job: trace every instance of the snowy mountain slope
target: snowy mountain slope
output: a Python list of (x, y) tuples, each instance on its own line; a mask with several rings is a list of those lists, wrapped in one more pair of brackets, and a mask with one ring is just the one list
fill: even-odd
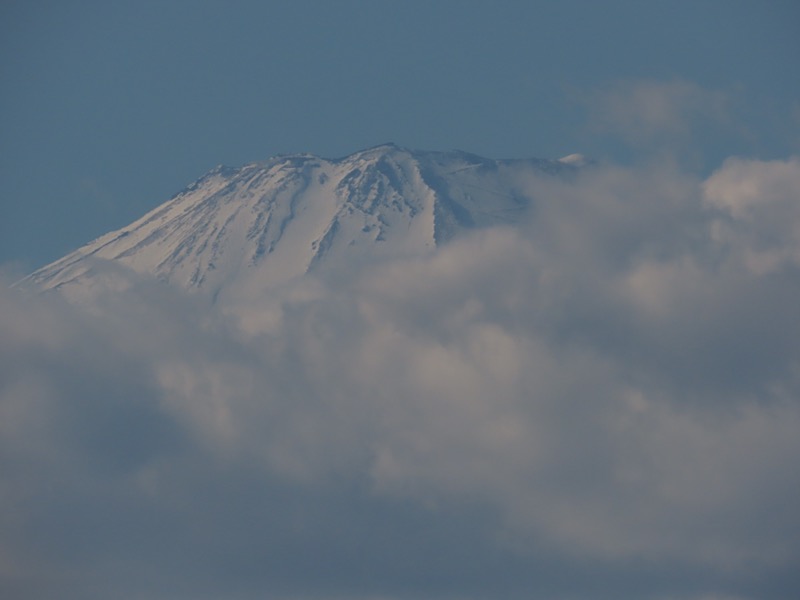
[(198, 290), (215, 298), (232, 290), (261, 290), (293, 279), (309, 271), (388, 256), (420, 255), (433, 249), (467, 229), (512, 221), (533, 201), (526, 189), (532, 175), (568, 173), (576, 168), (573, 160), (491, 160), (461, 152), (413, 152), (387, 143), (334, 161), (306, 154), (281, 156), (239, 168), (217, 167), (177, 195), (128, 226), (105, 235), (32, 274), (26, 279), (45, 289), (72, 289), (93, 284), (99, 260), (110, 261), (185, 288)]

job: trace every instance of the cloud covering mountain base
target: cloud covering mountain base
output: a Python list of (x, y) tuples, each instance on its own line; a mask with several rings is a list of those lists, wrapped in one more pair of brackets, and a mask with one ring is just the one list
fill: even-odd
[[(800, 159), (772, 161), (730, 159), (704, 181), (675, 167), (589, 167), (573, 180), (537, 179), (537, 200), (520, 226), (488, 228), (453, 241), (428, 256), (392, 259), (305, 277), (269, 290), (256, 302), (219, 305), (123, 269), (127, 289), (97, 291), (90, 302), (79, 307), (54, 294), (32, 296), (3, 286), (0, 297), (0, 519), (0, 594), (11, 597), (64, 598), (435, 598), (440, 597), (787, 598), (800, 562), (800, 476), (795, 461), (800, 452)], [(98, 261), (97, 270), (121, 268)]]

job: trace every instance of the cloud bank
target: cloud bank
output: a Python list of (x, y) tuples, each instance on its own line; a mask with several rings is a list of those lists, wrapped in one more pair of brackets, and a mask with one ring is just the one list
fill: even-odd
[(704, 180), (671, 167), (591, 167), (572, 181), (532, 180), (533, 208), (525, 224), (476, 232), (424, 258), (390, 261), (302, 280), (272, 292), (252, 306), (209, 307), (203, 300), (134, 276), (129, 290), (98, 292), (90, 304), (76, 307), (56, 295), (30, 296), (3, 286), (0, 303), (0, 593), (19, 598), (575, 598), (788, 598), (799, 582), (800, 474), (795, 463), (800, 451), (800, 159), (770, 161), (730, 159)]

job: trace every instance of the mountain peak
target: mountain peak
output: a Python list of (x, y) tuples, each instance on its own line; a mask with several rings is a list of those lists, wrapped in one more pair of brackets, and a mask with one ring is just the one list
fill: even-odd
[(95, 278), (104, 260), (218, 298), (255, 294), (318, 269), (349, 268), (353, 263), (427, 253), (468, 229), (519, 220), (534, 200), (530, 182), (536, 177), (574, 168), (575, 161), (517, 160), (500, 161), (462, 152), (410, 151), (388, 142), (332, 161), (309, 154), (284, 155), (236, 169), (219, 165), (170, 200), (127, 227), (105, 235), (28, 277), (43, 288), (82, 289)]
[(392, 142), (388, 142), (357, 151), (339, 159), (335, 159), (334, 162), (343, 162), (363, 160), (379, 160), (388, 156), (395, 156), (401, 154), (410, 156), (415, 153), (399, 146)]
[(370, 147), (360, 152), (368, 152), (377, 151), (390, 152), (396, 150), (402, 150), (402, 148), (393, 142), (390, 141)]

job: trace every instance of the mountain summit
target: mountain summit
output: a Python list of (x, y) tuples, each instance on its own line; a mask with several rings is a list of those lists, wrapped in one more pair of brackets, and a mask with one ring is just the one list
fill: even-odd
[(413, 151), (386, 144), (333, 160), (305, 154), (279, 156), (239, 168), (217, 167), (166, 202), (128, 226), (105, 235), (32, 274), (26, 279), (44, 289), (70, 289), (90, 282), (105, 260), (156, 277), (172, 284), (200, 291), (216, 298), (230, 288), (265, 289), (325, 266), (338, 266), (392, 256), (413, 256), (428, 252), (468, 229), (515, 221), (532, 202), (529, 189), (532, 176), (565, 174), (579, 167), (571, 160), (492, 160), (459, 151), (445, 152)]

